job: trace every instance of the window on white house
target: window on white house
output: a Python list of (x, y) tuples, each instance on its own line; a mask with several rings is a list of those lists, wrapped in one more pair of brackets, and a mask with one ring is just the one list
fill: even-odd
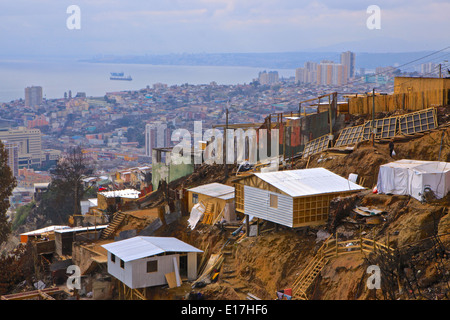
[(148, 261), (147, 264), (147, 273), (157, 272), (158, 270), (158, 261), (156, 260), (152, 260), (154, 261)]
[(270, 194), (270, 207), (273, 208), (278, 208), (278, 196), (273, 194)]
[(114, 264), (115, 262), (115, 255), (111, 253), (111, 260)]
[(123, 270), (124, 268), (124, 261), (122, 260), (120, 260), (120, 266)]

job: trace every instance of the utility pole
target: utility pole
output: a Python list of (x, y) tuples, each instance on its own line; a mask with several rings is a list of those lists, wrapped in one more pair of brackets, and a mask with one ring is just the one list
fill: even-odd
[(228, 173), (227, 156), (227, 141), (228, 123), (228, 116), (229, 112), (227, 107), (226, 112), (226, 125), (224, 137), (224, 152), (225, 170), (225, 178), (228, 179)]
[(332, 138), (333, 132), (332, 127), (333, 129), (332, 120), (332, 116), (331, 99), (331, 95), (328, 96), (329, 112), (329, 118), (330, 128), (330, 132), (329, 137), (330, 143), (332, 142)]
[(372, 143), (373, 147), (375, 146), (374, 142), (375, 132), (375, 115), (374, 117), (375, 111), (375, 88), (373, 88), (372, 97)]
[(442, 78), (442, 73), (441, 68), (442, 70), (442, 65), (440, 62), (439, 67), (439, 78)]

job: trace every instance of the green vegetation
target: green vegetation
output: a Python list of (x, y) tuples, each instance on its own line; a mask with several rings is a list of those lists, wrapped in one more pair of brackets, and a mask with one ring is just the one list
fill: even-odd
[(11, 227), (13, 231), (17, 230), (18, 228), (19, 227), (25, 223), (26, 219), (30, 213), (31, 211), (35, 206), (35, 202), (34, 201), (30, 203), (23, 206), (19, 207), (14, 215), (12, 223), (12, 227)]
[(0, 140), (0, 245), (7, 240), (9, 235), (11, 232), (11, 224), (8, 220), (6, 213), (10, 205), (9, 202), (9, 198), (17, 184), (16, 180), (12, 173), (7, 161), (8, 159), (8, 154), (5, 149), (4, 145)]
[(66, 224), (70, 215), (81, 213), (80, 201), (87, 191), (91, 196), (96, 191), (83, 188), (82, 178), (87, 175), (91, 174), (93, 165), (88, 159), (84, 158), (80, 147), (69, 150), (66, 157), (60, 159), (56, 166), (51, 170), (52, 180), (47, 191), (42, 193), (39, 205), (36, 209), (37, 213), (43, 215), (46, 219), (50, 219), (55, 224)]

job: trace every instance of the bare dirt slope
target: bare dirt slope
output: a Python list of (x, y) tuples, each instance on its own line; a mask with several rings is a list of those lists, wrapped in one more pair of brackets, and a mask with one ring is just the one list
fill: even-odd
[[(326, 266), (310, 289), (310, 297), (314, 299), (382, 299), (398, 298), (405, 299), (448, 299), (450, 294), (449, 275), (450, 265), (449, 261), (450, 245), (450, 226), (449, 204), (447, 199), (433, 203), (421, 203), (411, 197), (373, 194), (367, 191), (357, 204), (363, 206), (377, 207), (385, 210), (384, 221), (378, 225), (358, 225), (342, 222), (338, 229), (344, 238), (359, 237), (359, 232), (399, 249), (394, 268), (389, 269), (387, 264), (384, 271), (391, 273), (390, 285), (395, 286), (394, 281), (398, 283), (394, 289), (388, 288), (374, 292), (367, 289), (366, 283), (368, 276), (366, 269), (369, 264), (375, 262), (377, 258), (358, 255), (349, 255), (332, 259)], [(219, 281), (199, 290), (211, 299), (244, 298), (247, 291), (264, 299), (274, 299), (276, 290), (290, 287), (300, 272), (321, 244), (315, 242), (318, 229), (312, 229), (304, 236), (292, 230), (284, 229), (277, 232), (270, 231), (254, 238), (247, 238), (234, 247), (234, 278), (228, 279), (223, 275), (219, 276)], [(351, 154), (337, 155), (324, 153), (312, 156), (310, 160), (299, 160), (295, 163), (294, 168), (324, 167), (347, 178), (351, 172), (360, 175), (365, 186), (371, 189), (376, 183), (380, 165), (399, 159), (437, 160), (440, 152), (440, 161), (450, 161), (450, 128), (440, 131), (436, 131), (412, 139), (395, 141), (396, 158), (390, 158), (387, 143), (376, 143), (374, 148), (370, 141), (359, 144)], [(204, 244), (211, 238), (205, 232)], [(433, 239), (436, 234), (442, 235), (437, 242)], [(200, 228), (192, 233), (202, 232)], [(218, 231), (210, 231), (210, 235)], [(197, 241), (203, 238), (198, 236)]]

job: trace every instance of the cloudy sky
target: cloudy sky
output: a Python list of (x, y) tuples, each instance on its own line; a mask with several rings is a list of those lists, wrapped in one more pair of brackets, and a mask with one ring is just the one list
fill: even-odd
[[(450, 18), (450, 1), (438, 0), (304, 0), (109, 0), (2, 0), (0, 7), (0, 55), (48, 55), (57, 56), (111, 54), (124, 55), (140, 55), (158, 53), (271, 52), (306, 51), (318, 49), (328, 50), (342, 46), (355, 51), (379, 52), (437, 50), (450, 45)], [(381, 10), (381, 29), (369, 30), (365, 23), (371, 15), (366, 10), (371, 5), (377, 5)], [(66, 11), (71, 4), (80, 7), (80, 30), (69, 30), (65, 24), (70, 15)]]

